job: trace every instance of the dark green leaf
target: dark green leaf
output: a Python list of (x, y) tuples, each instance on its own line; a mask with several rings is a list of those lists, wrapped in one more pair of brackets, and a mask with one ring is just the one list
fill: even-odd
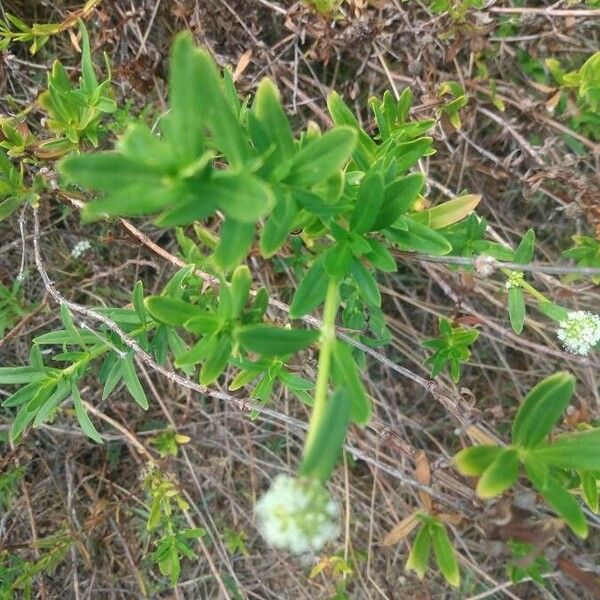
[(363, 265), (361, 261), (357, 259), (353, 259), (351, 263), (351, 270), (359, 293), (364, 300), (371, 306), (380, 306), (381, 302), (381, 296), (377, 282), (375, 278), (367, 268)]
[(144, 391), (139, 381), (133, 361), (133, 357), (130, 355), (123, 359), (122, 358), (121, 372), (124, 383), (136, 403), (145, 410), (147, 410), (149, 405)]
[(241, 346), (247, 350), (253, 352), (266, 356), (277, 356), (290, 354), (307, 347), (318, 339), (320, 333), (316, 330), (300, 329), (290, 329), (280, 328), (264, 324), (254, 324), (241, 327), (237, 330), (237, 338)]
[(159, 322), (172, 326), (181, 326), (194, 317), (199, 316), (203, 316), (206, 314), (204, 309), (200, 307), (178, 299), (165, 296), (150, 296), (145, 298), (144, 304), (149, 313)]
[(384, 181), (382, 175), (377, 171), (371, 171), (365, 175), (358, 189), (356, 204), (349, 221), (350, 229), (359, 234), (363, 234), (371, 230), (380, 212), (381, 207), (384, 200)]
[(227, 333), (220, 336), (214, 347), (212, 352), (202, 367), (200, 374), (200, 384), (207, 386), (213, 383), (219, 377), (226, 367), (231, 354), (232, 345), (230, 336)]

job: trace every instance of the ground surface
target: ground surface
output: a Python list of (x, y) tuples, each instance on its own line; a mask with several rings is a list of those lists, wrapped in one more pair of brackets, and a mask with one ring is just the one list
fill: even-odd
[[(556, 261), (575, 233), (600, 234), (598, 140), (576, 131), (567, 138), (569, 119), (556, 117), (546, 107), (555, 90), (535, 76), (538, 58), (553, 56), (574, 68), (599, 47), (600, 20), (584, 13), (570, 17), (541, 12), (544, 2), (523, 13), (498, 11), (515, 7), (499, 1), (459, 22), (432, 12), (422, 2), (350, 2), (334, 23), (298, 3), (252, 0), (103, 0), (86, 20), (97, 59), (104, 50), (110, 58), (118, 102), (132, 114), (144, 113), (150, 122), (164, 109), (166, 59), (173, 34), (187, 28), (223, 64), (238, 68), (238, 91), (251, 94), (262, 76), (273, 78), (298, 124), (329, 124), (324, 98), (334, 88), (344, 96), (368, 129), (372, 127), (365, 99), (408, 86), (414, 91), (414, 117), (436, 116), (440, 83), (457, 80), (470, 93), (459, 132), (442, 119), (434, 131), (437, 153), (425, 162), (432, 204), (465, 189), (484, 196), (480, 209), (500, 238), (516, 243), (527, 228), (534, 227), (539, 241), (537, 256), (543, 262)], [(329, 569), (309, 579), (311, 564), (267, 548), (252, 522), (252, 504), (277, 471), (294, 469), (304, 433), (294, 424), (261, 417), (253, 421), (233, 406), (205, 399), (148, 372), (142, 378), (152, 403), (147, 414), (136, 408), (126, 393), (101, 403), (97, 382), (90, 377), (85, 398), (122, 427), (102, 423), (108, 442), (100, 447), (88, 441), (69, 414), (59, 414), (53, 424), (31, 431), (19, 446), (1, 445), (0, 469), (22, 466), (24, 474), (6, 505), (0, 504), (0, 549), (31, 559), (43, 552), (35, 541), (65, 533), (75, 540), (54, 571), (33, 579), (35, 598), (196, 598), (239, 597), (285, 599), (332, 598), (343, 577)], [(583, 542), (553, 525), (548, 515), (520, 523), (533, 542), (545, 547), (552, 562), (544, 586), (530, 582), (511, 585), (504, 566), (510, 555), (496, 526), (499, 511), (534, 500), (508, 497), (506, 505), (490, 507), (475, 499), (471, 483), (457, 477), (447, 460), (461, 446), (462, 432), (471, 417), (506, 437), (517, 399), (546, 374), (567, 367), (578, 377), (578, 412), (599, 417), (598, 363), (566, 356), (546, 322), (534, 316), (524, 336), (513, 335), (506, 317), (502, 281), (404, 258), (399, 272), (380, 280), (393, 341), (384, 351), (388, 358), (425, 378), (424, 351), (417, 342), (434, 334), (438, 315), (461, 317), (480, 328), (482, 335), (457, 391), (445, 375), (439, 384), (462, 394), (462, 409), (447, 405), (385, 365), (369, 358), (365, 375), (377, 406), (373, 428), (351, 432), (349, 443), (355, 451), (338, 470), (331, 487), (344, 506), (346, 530), (327, 555), (343, 556), (352, 570), (345, 583), (349, 598), (580, 598), (586, 593), (568, 565), (593, 568), (600, 550), (597, 517), (589, 541)], [(41, 205), (43, 250), (53, 284), (71, 300), (91, 304), (126, 305), (134, 281), (142, 279), (148, 292), (159, 290), (176, 267), (131, 237), (118, 223), (81, 226), (76, 209), (50, 196)], [(141, 481), (148, 455), (158, 456), (150, 440), (172, 426), (190, 438), (176, 456), (159, 460), (162, 469), (176, 480), (190, 502), (193, 522), (208, 531), (196, 561), (185, 562), (181, 583), (174, 592), (144, 557), (150, 543), (144, 528), (145, 497)], [(383, 536), (419, 504), (413, 460), (424, 449), (431, 465), (434, 500), (447, 512), (463, 515), (452, 531), (464, 574), (460, 591), (451, 591), (436, 574), (421, 581), (404, 571), (407, 543), (382, 547)], [(54, 57), (74, 66), (79, 60), (68, 34), (62, 33), (32, 58), (25, 45), (14, 44), (3, 54), (0, 82), (4, 113), (12, 114), (35, 101)], [(25, 363), (32, 337), (58, 324), (58, 311), (34, 272), (27, 228), (25, 299), (37, 307), (13, 324), (0, 344), (0, 365)], [(581, 308), (600, 307), (599, 287), (536, 273), (536, 284), (550, 297)], [(19, 270), (21, 258), (18, 214), (0, 224), (0, 280), (7, 285)], [(31, 22), (61, 22), (77, 2), (1, 2), (3, 9)], [(255, 259), (256, 275), (274, 296), (290, 301), (289, 273), (267, 269)], [(135, 226), (176, 256), (176, 241), (142, 219)], [(285, 394), (272, 404), (276, 410), (306, 422), (307, 412)], [(70, 255), (74, 245), (87, 238), (92, 249), (79, 261)], [(27, 118), (32, 128), (40, 128), (35, 106)], [(310, 358), (302, 367), (309, 378), (315, 370)], [(510, 28), (509, 34), (500, 41), (499, 26)]]

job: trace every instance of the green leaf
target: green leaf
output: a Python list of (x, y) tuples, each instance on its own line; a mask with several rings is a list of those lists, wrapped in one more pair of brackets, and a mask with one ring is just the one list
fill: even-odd
[(281, 104), (278, 91), (274, 83), (269, 79), (265, 78), (260, 83), (258, 87), (252, 109), (253, 113), (262, 126), (262, 129), (275, 149), (275, 154), (274, 158), (279, 162), (287, 160), (291, 158), (295, 151), (294, 140), (288, 118)]
[(260, 233), (259, 246), (262, 255), (267, 258), (275, 254), (281, 246), (292, 229), (296, 217), (299, 211), (296, 203), (292, 196), (286, 192), (282, 192), (278, 198), (275, 206)]
[(193, 91), (197, 109), (203, 113), (205, 122), (212, 132), (215, 144), (228, 160), (233, 169), (240, 168), (249, 162), (252, 156), (247, 137), (244, 133), (231, 105), (226, 99), (223, 89), (222, 80), (217, 71), (214, 61), (206, 50), (197, 50), (200, 85)]
[(213, 334), (222, 326), (223, 322), (217, 315), (207, 312), (204, 314), (195, 316), (184, 323), (185, 329), (196, 335)]
[(244, 223), (228, 218), (221, 227), (219, 244), (215, 250), (213, 257), (217, 265), (225, 271), (228, 271), (245, 258), (251, 246), (254, 237), (255, 225), (252, 223)]
[(595, 476), (586, 472), (580, 473), (582, 494), (589, 508), (596, 514), (598, 514), (599, 506), (598, 482)]
[(45, 382), (34, 381), (22, 387), (13, 394), (4, 400), (3, 401), (1, 406), (5, 408), (11, 408), (27, 404), (34, 398), (40, 389), (40, 388), (45, 386)]
[(48, 375), (48, 371), (38, 369), (37, 367), (27, 366), (21, 366), (19, 367), (0, 367), (0, 384), (8, 385), (9, 384), (24, 384), (40, 380), (46, 378)]
[(575, 379), (571, 374), (564, 372), (559, 372), (543, 379), (525, 397), (514, 420), (512, 430), (512, 444), (528, 449), (536, 447), (551, 430), (557, 422), (569, 403), (575, 391)]
[(299, 475), (307, 477), (313, 477), (323, 482), (327, 481), (337, 462), (343, 446), (350, 417), (350, 401), (348, 391), (344, 388), (338, 388), (328, 400), (318, 428), (307, 440), (302, 463), (299, 469)]
[(438, 232), (422, 224), (416, 222), (411, 218), (404, 216), (394, 223), (394, 229), (386, 229), (387, 236), (397, 243), (401, 250), (437, 255), (446, 255), (452, 250), (452, 246), (444, 236)]
[(363, 425), (369, 422), (372, 414), (372, 408), (370, 400), (361, 381), (358, 370), (350, 349), (345, 343), (337, 341), (335, 347), (333, 354), (333, 370), (332, 375), (336, 386), (344, 387), (348, 392), (351, 404), (350, 419), (352, 422)]
[(361, 261), (357, 259), (353, 259), (351, 263), (351, 268), (353, 276), (357, 286), (358, 291), (362, 298), (371, 306), (379, 307), (381, 304), (381, 296), (378, 285), (376, 280), (369, 270), (365, 267)]
[(112, 366), (108, 372), (104, 385), (103, 391), (101, 399), (103, 401), (107, 399), (120, 381), (122, 377), (122, 360), (118, 356), (112, 365)]
[(295, 157), (287, 181), (292, 184), (300, 187), (313, 185), (329, 178), (346, 164), (356, 144), (357, 134), (351, 127), (339, 126), (308, 142), (304, 147)]
[(345, 240), (343, 240), (335, 244), (326, 252), (323, 264), (326, 272), (332, 277), (339, 279), (344, 278), (347, 274), (352, 256), (352, 250), (350, 244)]
[(103, 443), (103, 440), (90, 419), (84, 406), (81, 400), (80, 394), (77, 386), (72, 385), (71, 391), (76, 417), (84, 433), (93, 440), (98, 443)]
[(528, 264), (532, 260), (534, 251), (535, 239), (535, 232), (530, 228), (523, 237), (515, 253), (514, 262), (521, 264)]
[(397, 268), (396, 262), (393, 256), (387, 247), (383, 244), (374, 239), (368, 238), (366, 240), (372, 250), (365, 255), (365, 256), (374, 267), (379, 270), (385, 272), (395, 272)]
[(414, 571), (420, 579), (423, 579), (425, 572), (427, 571), (432, 542), (432, 533), (430, 524), (426, 523), (420, 528), (416, 536), (404, 569)]
[(290, 309), (290, 317), (294, 319), (298, 318), (310, 312), (323, 302), (325, 297), (329, 281), (329, 277), (324, 268), (324, 257), (320, 256), (305, 273), (295, 293)]
[(518, 477), (519, 467), (519, 456), (517, 450), (509, 448), (501, 451), (486, 468), (478, 482), (476, 492), (479, 497), (486, 499), (499, 495), (514, 484)]
[(213, 211), (215, 207), (219, 208), (229, 217), (243, 223), (254, 223), (269, 212), (274, 203), (274, 198), (270, 187), (255, 176), (245, 173), (224, 171), (215, 173), (210, 179), (206, 180), (195, 181), (193, 185), (193, 193), (188, 194), (184, 201), (178, 202), (174, 208), (155, 221), (163, 227), (171, 227), (189, 224), (196, 220), (204, 218)]
[(134, 365), (132, 355), (128, 355), (126, 358), (122, 359), (121, 371), (124, 383), (133, 398), (138, 405), (145, 410), (147, 410), (149, 406), (147, 398), (138, 378)]
[(463, 475), (471, 477), (476, 477), (481, 475), (485, 470), (498, 456), (502, 452), (502, 448), (498, 446), (488, 445), (479, 445), (466, 448), (458, 452), (453, 458), (454, 467)]
[(241, 265), (235, 269), (232, 275), (231, 282), (232, 311), (231, 315), (234, 319), (240, 317), (248, 299), (251, 283), (251, 274), (249, 268), (245, 265)]
[(165, 296), (149, 296), (144, 299), (144, 305), (153, 318), (162, 323), (172, 326), (182, 326), (192, 318), (198, 316), (204, 316), (206, 313), (205, 309), (182, 300)]
[[(73, 155), (66, 158), (59, 164), (59, 170), (68, 180), (81, 186), (104, 192), (117, 192), (136, 186), (143, 186), (143, 189), (162, 188), (162, 173), (155, 169), (151, 169), (140, 162), (132, 160), (114, 152), (100, 152), (80, 155)], [(140, 198), (135, 198), (135, 202), (139, 202)]]
[(393, 223), (403, 214), (410, 210), (415, 200), (422, 189), (424, 184), (424, 175), (421, 173), (414, 173), (398, 178), (386, 185), (383, 204), (372, 229), (377, 230), (389, 227)]
[(436, 561), (441, 572), (444, 577), (449, 584), (454, 587), (458, 587), (460, 583), (460, 574), (453, 546), (450, 541), (445, 527), (440, 523), (433, 523), (431, 526), (431, 534)]
[(481, 196), (477, 195), (465, 195), (443, 203), (434, 207), (411, 214), (411, 218), (415, 221), (434, 229), (440, 229), (449, 226), (462, 220), (472, 213), (481, 200)]
[(237, 331), (237, 338), (241, 346), (247, 350), (253, 352), (266, 356), (277, 356), (290, 354), (298, 351), (317, 341), (319, 335), (319, 331), (306, 329), (292, 329), (278, 328), (270, 325), (262, 324), (254, 324), (240, 327)]
[(514, 332), (518, 334), (522, 333), (525, 317), (525, 303), (523, 290), (519, 287), (511, 287), (508, 291), (508, 310), (511, 326)]
[(231, 355), (232, 343), (229, 334), (222, 334), (219, 338), (206, 362), (204, 364), (200, 372), (200, 384), (207, 386), (214, 383), (225, 369)]
[(199, 58), (199, 52), (195, 47), (191, 34), (187, 33), (178, 34), (172, 44), (169, 74), (169, 102), (170, 110), (165, 119), (163, 127), (168, 133), (171, 148), (182, 165), (187, 165), (200, 156), (204, 148), (204, 130), (206, 117), (198, 98), (198, 91), (207, 83), (203, 81)]
[(586, 538), (588, 534), (588, 526), (583, 513), (577, 501), (551, 474), (547, 473), (545, 477), (540, 477), (540, 472), (537, 466), (537, 462), (531, 457), (526, 457), (524, 463), (527, 474), (533, 485), (537, 490), (567, 524), (572, 529), (575, 534), (582, 538)]
[(600, 428), (590, 430), (564, 434), (553, 439), (551, 443), (543, 443), (536, 446), (529, 454), (535, 459), (548, 465), (562, 468), (589, 471), (600, 470)]
[(143, 284), (141, 280), (139, 280), (135, 283), (132, 295), (132, 302), (136, 313), (139, 318), (141, 323), (146, 323), (146, 311), (144, 303), (144, 293)]
[(364, 176), (358, 189), (356, 205), (350, 217), (349, 224), (351, 230), (359, 234), (364, 234), (372, 229), (380, 211), (384, 198), (384, 181), (382, 175), (377, 171), (371, 171)]
[(329, 112), (335, 124), (339, 126), (344, 125), (350, 126), (358, 132), (358, 142), (352, 156), (359, 169), (363, 171), (367, 171), (371, 164), (374, 156), (377, 151), (377, 145), (360, 126), (358, 121), (350, 109), (344, 102), (340, 96), (334, 91), (328, 96), (327, 101)]
[(82, 59), (81, 63), (82, 79), (82, 88), (90, 95), (94, 92), (98, 85), (91, 57), (91, 53), (89, 37), (83, 21), (79, 20), (80, 31), (82, 38)]

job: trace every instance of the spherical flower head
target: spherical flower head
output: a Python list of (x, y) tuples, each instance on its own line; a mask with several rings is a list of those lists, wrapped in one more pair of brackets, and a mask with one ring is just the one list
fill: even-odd
[(567, 318), (559, 322), (559, 328), (557, 332), (558, 339), (563, 342), (564, 349), (574, 354), (587, 355), (592, 348), (600, 341), (600, 316), (594, 314), (586, 311), (567, 312)]
[(326, 542), (335, 538), (339, 532), (339, 507), (324, 486), (318, 480), (292, 477), (280, 473), (274, 480), (268, 492), (257, 502), (255, 511), (259, 529), (266, 541), (274, 547), (287, 550), (296, 554), (304, 554), (318, 552)]

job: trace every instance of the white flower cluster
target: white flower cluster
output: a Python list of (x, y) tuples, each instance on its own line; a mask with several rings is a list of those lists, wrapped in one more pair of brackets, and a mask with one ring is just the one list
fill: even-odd
[(277, 548), (288, 550), (296, 554), (305, 554), (319, 551), (327, 541), (335, 538), (339, 533), (339, 508), (323, 485), (317, 480), (296, 478), (281, 474), (274, 479), (269, 491), (256, 503), (256, 515), (259, 529), (266, 541)]
[(90, 241), (86, 240), (81, 240), (74, 246), (71, 252), (71, 256), (75, 258), (79, 258), (85, 254), (91, 247)]
[(519, 271), (511, 271), (508, 275), (507, 281), (505, 282), (505, 286), (506, 290), (517, 287), (522, 287), (524, 280), (523, 272)]
[(559, 328), (557, 332), (558, 339), (563, 342), (564, 349), (574, 354), (587, 355), (592, 348), (600, 341), (600, 316), (594, 314), (586, 311), (567, 312), (567, 318), (559, 322)]

